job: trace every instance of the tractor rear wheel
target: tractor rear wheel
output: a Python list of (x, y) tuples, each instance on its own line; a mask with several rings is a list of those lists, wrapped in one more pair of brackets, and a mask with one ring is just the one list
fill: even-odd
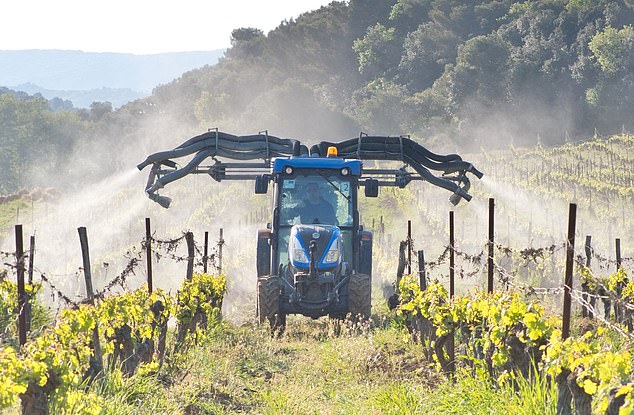
[(364, 274), (355, 274), (357, 273), (351, 275), (348, 285), (348, 310), (352, 315), (354, 317), (359, 316), (364, 319), (370, 318), (371, 312), (371, 279), (370, 275)]
[(257, 293), (258, 299), (257, 306), (258, 315), (260, 324), (264, 324), (268, 319), (272, 332), (283, 331), (286, 324), (286, 315), (281, 313), (279, 305), (280, 289), (280, 280), (279, 276), (266, 276), (258, 278)]

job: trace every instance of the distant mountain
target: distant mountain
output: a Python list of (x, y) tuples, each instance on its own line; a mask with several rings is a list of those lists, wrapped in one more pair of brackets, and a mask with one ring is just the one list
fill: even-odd
[(154, 87), (167, 83), (181, 76), (184, 72), (207, 65), (214, 65), (223, 54), (224, 50), (196, 52), (184, 52), (143, 55), (116, 53), (92, 53), (77, 51), (49, 50), (22, 50), (18, 51), (0, 51), (0, 85), (31, 93), (39, 93), (50, 99), (52, 92), (58, 91), (60, 98), (72, 100), (75, 106), (85, 106), (93, 101), (111, 101), (115, 107), (115, 101), (129, 97), (133, 99), (149, 95)]
[(63, 100), (72, 102), (73, 107), (82, 108), (87, 108), (94, 102), (110, 102), (115, 109), (127, 103), (147, 96), (148, 94), (143, 92), (137, 91), (127, 88), (111, 88), (103, 87), (98, 89), (82, 90), (54, 90), (43, 88), (32, 83), (28, 83), (11, 87), (11, 89), (24, 92), (30, 95), (34, 95), (39, 94), (46, 99), (51, 100), (58, 98)]

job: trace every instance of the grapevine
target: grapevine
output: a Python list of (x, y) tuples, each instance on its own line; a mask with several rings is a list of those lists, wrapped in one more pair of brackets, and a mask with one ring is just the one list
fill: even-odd
[[(463, 343), (462, 363), (470, 365), (483, 364), (492, 376), (500, 380), (513, 378), (517, 372), (527, 379), (530, 367), (536, 365), (557, 381), (559, 387), (569, 389), (578, 414), (590, 414), (591, 409), (581, 408), (595, 408), (605, 414), (607, 407), (620, 406), (622, 413), (630, 413), (634, 408), (633, 359), (625, 344), (621, 350), (614, 350), (613, 341), (608, 339), (607, 330), (602, 327), (593, 332), (589, 331), (579, 337), (562, 340), (559, 319), (547, 317), (542, 306), (533, 301), (528, 301), (518, 292), (496, 292), (491, 294), (477, 291), (450, 299), (444, 287), (438, 283), (433, 283), (424, 291), (420, 290), (417, 279), (406, 275), (399, 286), (401, 303), (397, 311), (425, 344), (430, 344), (428, 355), (432, 356), (446, 372), (450, 370), (445, 347), (448, 337), (457, 336)], [(616, 273), (607, 280), (611, 288), (625, 280), (623, 271)], [(634, 290), (634, 284), (628, 283), (624, 286), (622, 301), (629, 301)], [(559, 402), (569, 406), (570, 402)], [(443, 343), (439, 348), (438, 341)]]
[[(29, 408), (43, 407), (49, 405), (74, 409), (76, 413), (99, 414), (101, 398), (92, 392), (86, 392), (84, 386), (95, 379), (95, 373), (91, 373), (95, 357), (93, 349), (93, 329), (97, 329), (103, 349), (103, 357), (111, 363), (106, 370), (120, 370), (130, 377), (138, 368), (141, 363), (152, 363), (151, 367), (159, 367), (166, 353), (165, 345), (168, 320), (173, 316), (177, 319), (179, 334), (199, 336), (204, 335), (204, 329), (215, 326), (220, 320), (220, 310), (226, 287), (226, 277), (196, 273), (191, 281), (185, 281), (174, 298), (159, 289), (149, 294), (145, 288), (102, 299), (96, 305), (80, 304), (73, 308), (62, 310), (60, 318), (51, 326), (31, 338), (21, 351), (8, 345), (0, 349), (0, 381), (3, 386), (0, 390), (0, 409), (9, 408), (21, 400), (24, 413), (31, 413)], [(1, 287), (12, 294), (0, 296), (0, 300), (13, 301), (14, 287), (4, 279)]]

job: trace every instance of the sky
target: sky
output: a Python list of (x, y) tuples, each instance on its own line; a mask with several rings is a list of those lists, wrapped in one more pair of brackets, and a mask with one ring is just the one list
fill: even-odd
[(91, 1), (87, 0), (9, 0), (2, 3), (2, 23), (0, 27), (0, 50), (45, 49), (79, 50), (89, 52), (113, 52), (143, 54), (186, 51), (206, 51), (227, 48), (230, 44), (230, 34), (233, 29), (243, 27), (256, 27), (267, 33), (276, 27), (284, 20), (295, 18), (304, 12), (314, 10), (333, 1), (331, 0), (124, 0)]

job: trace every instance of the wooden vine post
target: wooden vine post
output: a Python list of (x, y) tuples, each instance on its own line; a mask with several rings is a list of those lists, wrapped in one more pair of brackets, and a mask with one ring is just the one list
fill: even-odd
[(225, 242), (223, 238), (223, 228), (220, 228), (219, 233), (219, 239), (217, 244), (218, 250), (218, 274), (222, 274), (222, 265), (223, 253), (222, 255), (223, 250), (223, 246)]
[(620, 238), (616, 238), (615, 242), (616, 254), (617, 272), (621, 267), (622, 263)]
[(28, 299), (26, 294), (24, 277), (25, 272), (24, 261), (23, 234), (22, 225), (15, 225), (16, 256), (17, 264), (17, 285), (18, 307), (18, 331), (19, 345), (21, 346), (25, 345), (27, 336), (27, 315), (26, 310)]
[[(583, 301), (582, 310), (582, 317), (587, 317), (593, 320), (594, 316), (593, 309), (594, 301), (592, 301), (596, 299), (595, 295), (589, 298), (589, 286), (587, 281), (582, 281), (582, 297)], [(585, 268), (590, 269), (592, 257), (592, 249), (591, 244), (592, 236), (587, 234), (585, 241), (585, 251), (586, 257)], [(591, 307), (587, 306), (591, 303)]]
[(422, 250), (418, 250), (417, 254), (418, 258), (419, 270), (419, 286), (421, 290), (422, 291), (426, 290), (427, 286), (426, 281), (426, 271), (425, 266), (424, 251)]
[[(449, 291), (450, 301), (454, 296), (455, 261), (455, 240), (454, 217), (454, 211), (450, 211), (449, 214), (450, 260), (450, 276)], [(452, 377), (455, 372), (455, 333), (452, 328), (450, 335), (448, 347), (449, 361), (449, 370)]]
[(564, 340), (570, 336), (571, 312), (571, 293), (573, 286), (574, 253), (574, 247), (576, 227), (576, 215), (577, 205), (571, 202), (569, 209), (568, 235), (567, 240), (567, 251), (565, 272), (564, 287), (563, 317), (562, 338)]
[(407, 245), (407, 241), (401, 241), (399, 244), (399, 255), (397, 271), (396, 276), (396, 291), (398, 292), (399, 287), (407, 265), (406, 254)]
[[(616, 260), (616, 273), (620, 270), (622, 265), (621, 248), (621, 242), (620, 238), (615, 238)], [(623, 323), (624, 319), (623, 307), (619, 301), (615, 301), (614, 303), (615, 321), (619, 323)], [(625, 283), (624, 281), (618, 281), (616, 287), (616, 293), (618, 298), (621, 298), (622, 293)]]
[(35, 247), (35, 235), (31, 235), (30, 237), (29, 256), (28, 277), (28, 284), (31, 285), (33, 284), (34, 261)]
[[(87, 298), (90, 304), (94, 306), (94, 293), (92, 284), (91, 271), (87, 231), (85, 227), (79, 227), (78, 230), (81, 248), (86, 289)], [(93, 361), (90, 361), (94, 371), (100, 371), (103, 367), (102, 352), (101, 350), (97, 323), (93, 330), (93, 337), (92, 344), (94, 353), (93, 356)]]
[(187, 245), (188, 254), (187, 267), (186, 276), (187, 280), (192, 280), (193, 276), (194, 252), (194, 238), (192, 232), (188, 232), (185, 234), (185, 238)]
[(203, 272), (206, 274), (208, 271), (208, 238), (209, 234), (207, 230), (204, 233), (204, 243), (203, 268)]
[(494, 198), (489, 198), (489, 228), (488, 251), (488, 265), (487, 272), (488, 270), (487, 293), (493, 293), (494, 273)]
[(450, 298), (453, 298), (455, 285), (454, 286), (455, 276), (455, 240), (454, 217), (454, 212), (450, 210), (449, 215), (449, 245), (450, 253), (449, 276), (450, 276), (449, 283), (449, 294)]
[(152, 256), (151, 239), (152, 241), (151, 232), (151, 225), (150, 218), (145, 218), (146, 242), (146, 262), (147, 276), (148, 292), (151, 293), (153, 292), (153, 281), (152, 260)]
[(412, 275), (412, 251), (413, 247), (412, 236), (412, 225), (411, 220), (408, 220), (407, 225), (407, 244), (408, 242), (407, 249), (408, 249), (407, 254), (407, 263), (408, 275)]

